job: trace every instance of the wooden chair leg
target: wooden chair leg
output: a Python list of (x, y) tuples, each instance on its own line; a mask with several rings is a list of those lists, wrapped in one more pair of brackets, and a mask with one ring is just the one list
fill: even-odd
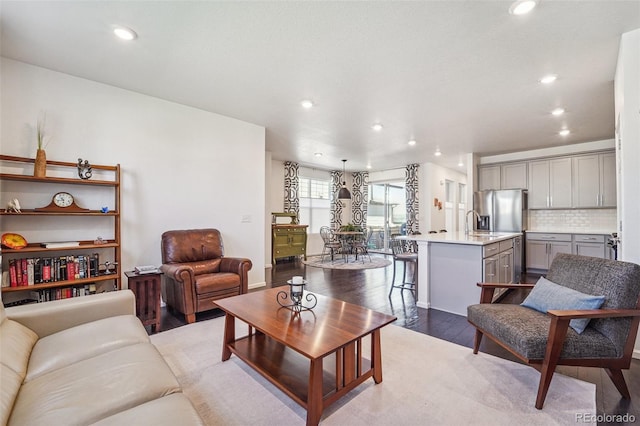
[(626, 399), (630, 399), (630, 393), (627, 386), (621, 369), (613, 369), (605, 368), (608, 375), (622, 396)]
[(560, 356), (566, 335), (569, 323), (569, 319), (563, 318), (553, 317), (551, 322), (546, 351), (541, 370), (541, 376), (535, 406), (538, 409), (542, 409), (558, 360)]
[(479, 329), (476, 329), (474, 341), (474, 345), (473, 352), (475, 354), (477, 354), (482, 340), (483, 334)]

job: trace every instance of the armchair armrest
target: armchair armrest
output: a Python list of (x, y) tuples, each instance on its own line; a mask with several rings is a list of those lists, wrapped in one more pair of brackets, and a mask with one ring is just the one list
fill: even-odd
[(183, 283), (190, 283), (194, 282), (194, 277), (195, 273), (193, 268), (191, 266), (184, 264), (162, 264), (159, 269), (168, 277), (178, 282)]
[(631, 317), (640, 317), (640, 309), (598, 309), (594, 310), (550, 310), (546, 313), (551, 316), (569, 320), (583, 318), (608, 318)]
[(493, 298), (494, 291), (499, 288), (514, 289), (532, 289), (534, 286), (534, 284), (512, 284), (490, 283), (477, 283), (477, 286), (481, 288), (481, 292), (480, 303), (491, 303)]
[(252, 267), (252, 263), (250, 259), (244, 258), (222, 257), (220, 265), (220, 272), (231, 272), (236, 273), (240, 276), (242, 288), (242, 294), (247, 293), (248, 291), (248, 272)]
[(135, 315), (135, 296), (131, 290), (121, 290), (80, 297), (65, 299), (43, 303), (24, 305), (4, 309), (8, 318), (20, 323), (35, 332), (41, 338), (60, 331), (82, 324), (118, 315)]

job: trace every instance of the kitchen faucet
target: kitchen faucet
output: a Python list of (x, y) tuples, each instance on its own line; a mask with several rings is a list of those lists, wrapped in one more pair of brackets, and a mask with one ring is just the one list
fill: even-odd
[(465, 235), (468, 235), (469, 233), (468, 218), (469, 213), (471, 213), (475, 214), (476, 218), (479, 222), (480, 218), (480, 217), (479, 213), (474, 210), (468, 210), (465, 216)]

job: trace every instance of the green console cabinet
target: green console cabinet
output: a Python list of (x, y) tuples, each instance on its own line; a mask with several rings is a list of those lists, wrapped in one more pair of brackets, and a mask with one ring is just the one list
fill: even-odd
[(275, 265), (276, 259), (280, 258), (296, 256), (302, 255), (306, 261), (307, 229), (309, 225), (300, 225), (296, 223), (297, 219), (295, 213), (291, 214), (287, 213), (273, 213), (275, 223), (275, 218), (283, 216), (291, 217), (291, 223), (287, 224), (272, 223), (272, 264)]

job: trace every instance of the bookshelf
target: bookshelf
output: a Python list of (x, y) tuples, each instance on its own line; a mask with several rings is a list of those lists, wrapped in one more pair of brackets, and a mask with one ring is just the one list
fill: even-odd
[[(2, 299), (18, 300), (23, 295), (46, 295), (40, 301), (79, 296), (96, 287), (120, 290), (121, 286), (120, 266), (121, 262), (120, 169), (120, 165), (92, 165), (94, 179), (83, 180), (77, 176), (77, 163), (47, 160), (47, 177), (32, 177), (34, 159), (4, 155), (0, 155), (0, 235), (8, 232), (29, 233), (28, 245), (21, 249), (12, 249), (2, 246), (0, 250), (2, 273)], [(85, 199), (98, 205), (87, 205), (87, 211), (39, 211), (50, 199), (44, 202), (44, 198), (62, 191), (75, 192), (86, 194)], [(44, 282), (43, 271), (18, 283), (12, 282), (10, 264), (22, 264), (29, 259), (52, 262), (48, 281)], [(44, 243), (52, 241), (50, 237), (52, 231), (56, 231), (59, 241), (78, 241), (78, 246), (49, 248), (43, 247)], [(19, 198), (22, 207), (20, 213), (6, 211), (4, 207), (11, 198)], [(108, 237), (96, 243), (97, 239), (88, 239), (87, 235), (94, 231), (94, 227), (108, 233)], [(67, 276), (60, 265), (72, 259), (75, 264), (73, 277)], [(111, 269), (106, 271), (104, 266), (107, 261), (111, 264)], [(102, 204), (108, 204), (108, 211), (102, 212)], [(97, 254), (99, 262), (90, 260)]]

